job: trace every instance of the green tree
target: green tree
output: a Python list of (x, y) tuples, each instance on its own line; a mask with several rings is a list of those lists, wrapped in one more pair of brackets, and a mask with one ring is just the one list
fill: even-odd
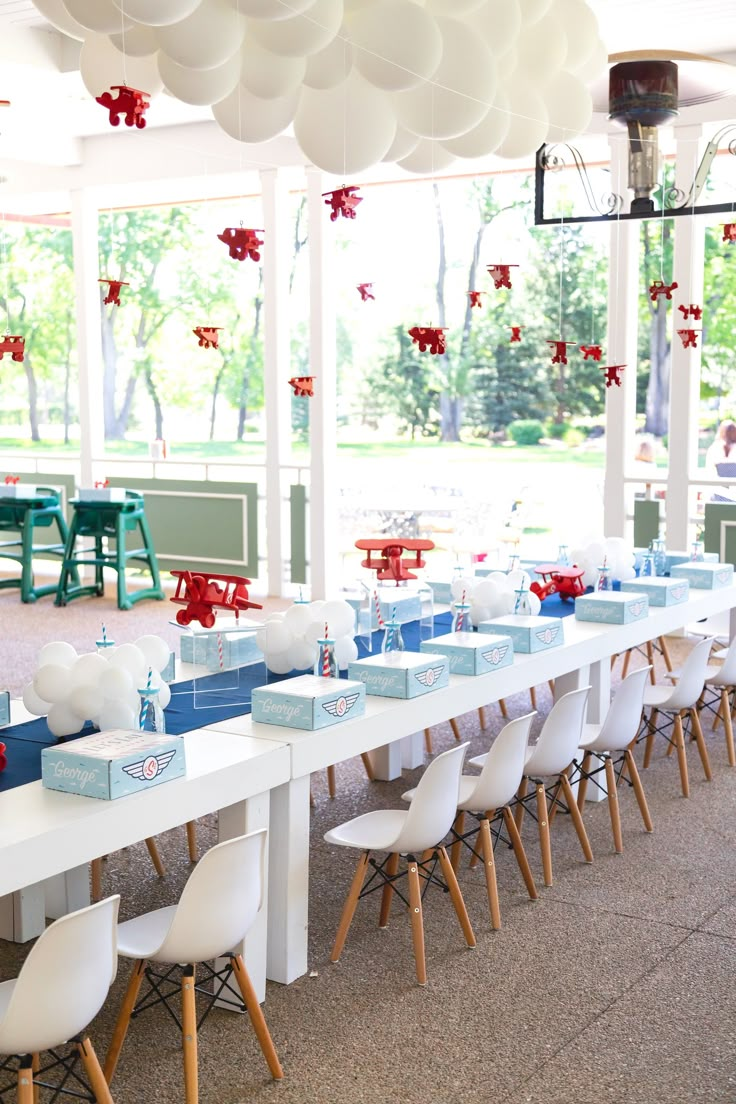
[(388, 354), (381, 364), (380, 373), (373, 382), (374, 398), (383, 403), (385, 408), (396, 416), (403, 431), (408, 432), (413, 441), (418, 436), (437, 436), (439, 432), (438, 392), (432, 378), (434, 357), (420, 353), (404, 327), (398, 326), (394, 333), (396, 343), (393, 352)]

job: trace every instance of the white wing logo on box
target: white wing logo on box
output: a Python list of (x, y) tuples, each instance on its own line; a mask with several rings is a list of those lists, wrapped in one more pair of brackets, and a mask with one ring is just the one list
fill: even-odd
[(151, 781), (164, 771), (175, 755), (175, 749), (159, 755), (151, 755), (141, 760), (123, 767), (123, 771), (139, 781)]
[(342, 717), (348, 713), (359, 697), (358, 693), (347, 695), (343, 695), (331, 701), (322, 703), (324, 709), (332, 716)]
[(423, 686), (432, 687), (441, 675), (445, 668), (444, 664), (435, 667), (431, 667), (421, 672), (415, 673), (415, 677)]
[(683, 584), (678, 586), (674, 586), (670, 588), (670, 592), (675, 601), (680, 601), (686, 595), (687, 589)]
[(489, 651), (481, 653), (483, 658), (491, 665), (498, 665), (507, 653), (508, 649), (508, 645), (495, 647)]
[(550, 644), (554, 642), (559, 632), (559, 626), (555, 626), (553, 627), (548, 627), (536, 632), (537, 639), (546, 644)]
[(639, 617), (644, 609), (644, 603), (640, 601), (629, 604), (629, 609), (634, 617)]
[(717, 573), (717, 581), (724, 584), (724, 585), (730, 581), (731, 577), (731, 571), (722, 570)]

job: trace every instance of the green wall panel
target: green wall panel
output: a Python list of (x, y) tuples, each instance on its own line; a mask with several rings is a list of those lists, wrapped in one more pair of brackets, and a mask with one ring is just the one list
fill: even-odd
[(292, 583), (303, 584), (307, 582), (306, 516), (306, 488), (303, 484), (291, 485), (290, 492), (290, 578)]
[(659, 538), (660, 530), (660, 502), (655, 500), (635, 499), (634, 504), (634, 547), (639, 548), (648, 548), (651, 541)]
[[(724, 561), (736, 565), (736, 503), (706, 503), (704, 512), (705, 518), (703, 539), (704, 551), (717, 553)], [(723, 554), (721, 550), (722, 535), (724, 545)], [(731, 523), (726, 526), (722, 523)]]

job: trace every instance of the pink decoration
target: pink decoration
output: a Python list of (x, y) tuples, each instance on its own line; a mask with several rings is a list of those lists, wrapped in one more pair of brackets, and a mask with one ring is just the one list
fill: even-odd
[(301, 377), (293, 377), (288, 380), (289, 385), (293, 388), (294, 395), (298, 397), (312, 397), (314, 393), (314, 382), (315, 376), (303, 376)]
[(687, 306), (680, 304), (677, 309), (683, 314), (683, 319), (687, 320), (691, 315), (694, 320), (700, 320), (702, 317), (702, 308), (698, 305), (692, 303)]
[(110, 484), (109, 483), (109, 479), (106, 478), (105, 480), (96, 480), (94, 483), (94, 487), (97, 489), (104, 489), (109, 488)]
[(510, 267), (520, 267), (515, 264), (492, 264), (487, 266), (487, 270), (494, 282), (495, 289), (499, 289), (503, 287), (510, 289), (512, 286), (510, 279)]
[(346, 186), (323, 194), (325, 198), (325, 205), (331, 208), (330, 220), (334, 222), (340, 216), (351, 219), (355, 219), (357, 206), (363, 199), (357, 195), (358, 186)]
[(420, 352), (424, 352), (428, 350), (431, 354), (438, 355), (444, 354), (446, 350), (445, 328), (439, 327), (415, 327), (409, 328), (408, 333), (414, 343), (418, 345)]
[(219, 332), (223, 327), (200, 326), (193, 329), (193, 333), (198, 337), (198, 345), (205, 348), (219, 348)]
[(5, 754), (6, 750), (6, 745), (0, 741), (0, 773), (7, 767), (7, 758)]
[(525, 327), (521, 326), (513, 326), (512, 324), (511, 329), (510, 343), (516, 343), (521, 342), (521, 330)]
[(547, 343), (555, 353), (551, 359), (551, 363), (556, 364), (561, 364), (566, 365), (568, 361), (566, 352), (567, 346), (574, 346), (578, 343), (570, 342), (566, 342), (561, 340), (547, 339)]
[(666, 285), (661, 281), (653, 281), (648, 290), (651, 301), (656, 301), (659, 296), (665, 296), (668, 300), (672, 300), (672, 291), (678, 287), (678, 283), (674, 280), (671, 284)]
[(591, 359), (598, 363), (601, 359), (602, 355), (602, 349), (600, 345), (581, 345), (580, 348), (583, 353), (583, 359), (586, 360)]
[(20, 362), (24, 361), (24, 350), (25, 338), (19, 335), (6, 335), (0, 341), (0, 360), (2, 360), (5, 353), (10, 353), (13, 361)]
[(97, 281), (108, 285), (108, 290), (103, 301), (106, 304), (112, 304), (121, 305), (120, 294), (122, 286), (129, 286), (128, 281), (118, 280), (113, 280), (101, 278)]
[[(96, 98), (96, 102), (109, 110), (109, 119), (111, 126), (119, 126), (121, 114), (125, 117), (125, 122), (128, 127), (135, 126), (142, 130), (146, 125), (145, 113), (150, 105), (150, 94), (146, 92), (124, 86), (111, 86), (111, 91), (106, 91)], [(118, 92), (117, 97), (113, 98), (110, 92)]]
[(362, 283), (357, 285), (357, 289), (363, 302), (370, 300), (375, 300), (375, 296), (372, 292), (372, 283)]
[(703, 331), (700, 330), (690, 329), (678, 329), (676, 333), (680, 336), (682, 343), (684, 349), (690, 347), (697, 348), (697, 334)]
[(6, 485), (17, 485), (21, 482), (19, 476), (13, 475), (7, 475), (4, 481)]
[(475, 307), (482, 308), (481, 291), (469, 291), (468, 295), (470, 299), (470, 307), (473, 308)]
[(217, 235), (217, 238), (227, 245), (230, 258), (243, 262), (248, 257), (256, 262), (260, 260), (261, 255), (258, 248), (264, 241), (256, 236), (265, 231), (250, 229), (241, 227), (237, 228), (230, 227), (224, 229), (222, 233)]
[(617, 386), (621, 386), (621, 382), (620, 373), (625, 369), (626, 365), (624, 364), (618, 364), (620, 365), (605, 366), (601, 366), (601, 370), (605, 372), (605, 382), (607, 388), (614, 384)]

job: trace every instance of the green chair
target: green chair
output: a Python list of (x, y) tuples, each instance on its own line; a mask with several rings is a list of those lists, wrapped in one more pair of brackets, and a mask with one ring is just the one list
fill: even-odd
[[(0, 531), (16, 534), (13, 539), (0, 542), (0, 557), (18, 561), (21, 565), (20, 577), (0, 580), (0, 588), (20, 587), (22, 603), (33, 603), (38, 598), (57, 591), (57, 583), (40, 586), (34, 585), (33, 558), (43, 556), (63, 558), (68, 537), (68, 529), (62, 510), (59, 495), (54, 489), (45, 487), (28, 487), (28, 497), (5, 497), (0, 485)], [(59, 543), (35, 544), (34, 537), (36, 529), (49, 529), (55, 524), (58, 530)], [(74, 580), (78, 584), (79, 580), (74, 567)]]
[[(71, 501), (74, 511), (64, 553), (64, 558), (55, 602), (55, 606), (64, 606), (72, 599), (88, 595), (102, 596), (104, 592), (104, 567), (109, 567), (117, 571), (117, 600), (119, 609), (130, 609), (136, 602), (148, 598), (163, 600), (165, 596), (161, 586), (157, 560), (145, 514), (143, 495), (127, 490), (123, 501), (88, 501), (77, 499)], [(128, 593), (126, 583), (126, 566), (130, 561), (148, 564), (152, 586)], [(95, 570), (95, 584), (83, 585), (74, 577), (78, 566), (93, 566)], [(126, 533), (140, 531), (142, 547), (126, 549)], [(74, 551), (77, 537), (92, 538), (95, 547)]]

